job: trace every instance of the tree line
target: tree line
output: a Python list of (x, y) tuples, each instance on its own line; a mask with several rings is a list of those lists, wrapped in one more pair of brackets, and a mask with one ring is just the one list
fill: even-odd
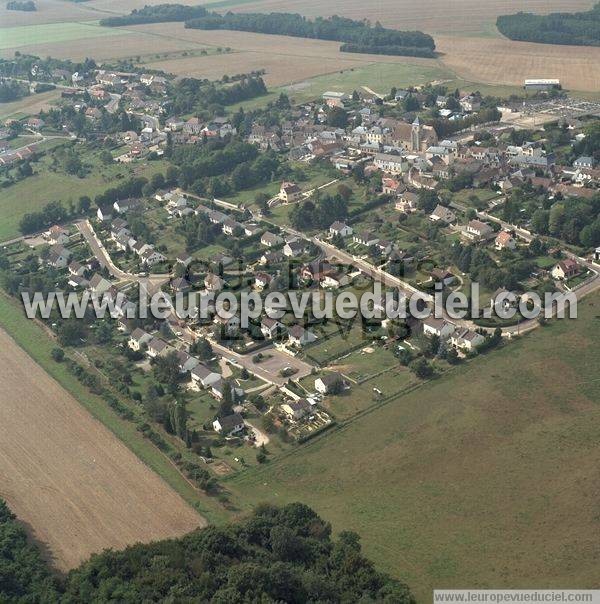
[(359, 535), (343, 530), (333, 539), (331, 526), (306, 505), (296, 502), (282, 507), (262, 504), (246, 520), (223, 526), (210, 526), (178, 538), (131, 546), (122, 551), (107, 551), (95, 555), (64, 577), (54, 577), (43, 560), (38, 549), (28, 541), (25, 531), (5, 504), (0, 499), (0, 601), (10, 604), (21, 602), (39, 603), (44, 602), (82, 603), (87, 602), (145, 602), (172, 601), (229, 603), (256, 602), (287, 602), (291, 604), (306, 602), (377, 602), (401, 604), (414, 604), (414, 598), (406, 585), (377, 570), (362, 553)]
[(420, 31), (401, 31), (382, 27), (378, 22), (373, 27), (366, 21), (353, 20), (335, 15), (327, 18), (320, 17), (311, 20), (298, 14), (288, 13), (229, 13), (222, 15), (210, 13), (202, 17), (186, 21), (185, 27), (209, 30), (221, 29), (283, 35), (306, 38), (339, 41), (344, 43), (341, 49), (350, 52), (371, 52), (370, 48), (378, 54), (403, 54), (403, 48), (414, 54), (418, 52), (424, 53), (417, 56), (432, 56), (436, 46), (432, 37)]
[(538, 15), (531, 13), (520, 12), (516, 14), (497, 17), (497, 28), (503, 35), (513, 40), (552, 44), (595, 46), (600, 45), (600, 2), (589, 11), (573, 13), (553, 13), (546, 15)]
[(161, 4), (153, 6), (145, 6), (139, 10), (135, 9), (128, 15), (116, 17), (111, 17), (100, 20), (100, 25), (110, 27), (114, 27), (139, 24), (169, 22), (179, 22), (201, 17), (207, 14), (206, 9), (201, 6), (190, 6), (178, 4)]
[(28, 0), (20, 1), (16, 0), (12, 0), (6, 3), (6, 10), (14, 10), (28, 12), (32, 12), (37, 10), (36, 3), (32, 0)]
[(208, 110), (213, 114), (221, 114), (217, 109), (266, 94), (267, 89), (263, 79), (259, 76), (246, 77), (232, 85), (223, 86), (207, 80), (201, 80), (193, 78), (185, 78), (170, 84), (170, 105), (173, 115), (179, 115), (194, 112), (198, 114)]

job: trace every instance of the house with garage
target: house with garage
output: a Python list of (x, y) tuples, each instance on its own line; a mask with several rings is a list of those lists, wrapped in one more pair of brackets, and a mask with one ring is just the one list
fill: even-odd
[(302, 192), (300, 188), (296, 183), (288, 182), (283, 182), (280, 188), (279, 194), (279, 198), (285, 203), (292, 203), (298, 201), (302, 196)]
[(143, 209), (143, 200), (136, 198), (126, 198), (128, 199), (118, 200), (113, 203), (113, 207), (116, 212), (120, 214), (134, 212), (139, 211)]
[(337, 372), (331, 372), (320, 377), (315, 380), (315, 389), (320, 393), (325, 395), (328, 394), (338, 394), (346, 388), (346, 383), (341, 373)]
[(63, 269), (67, 267), (71, 253), (70, 251), (65, 248), (61, 245), (58, 244), (51, 247), (46, 258), (46, 263), (51, 267), (58, 269)]
[(329, 231), (330, 235), (334, 236), (338, 236), (345, 237), (352, 235), (353, 229), (348, 225), (344, 222), (336, 221), (330, 225)]
[(263, 336), (267, 339), (272, 339), (283, 333), (285, 330), (285, 326), (279, 321), (270, 317), (266, 316), (261, 321), (261, 332)]
[(129, 348), (135, 351), (139, 351), (144, 344), (148, 344), (154, 337), (141, 328), (136, 328), (132, 332), (128, 341)]
[(148, 246), (140, 255), (141, 262), (146, 266), (149, 267), (166, 261), (166, 257), (161, 253), (156, 250), (151, 246)]
[(229, 436), (241, 432), (245, 427), (244, 421), (241, 415), (235, 412), (234, 414), (216, 419), (213, 423), (213, 429), (224, 436)]
[(288, 340), (289, 344), (293, 346), (300, 347), (304, 346), (317, 340), (317, 336), (313, 333), (300, 325), (294, 325), (289, 328), (288, 335)]
[(199, 363), (190, 370), (191, 380), (191, 387), (198, 390), (201, 389), (205, 389), (210, 387), (222, 379), (221, 374), (209, 368), (205, 364)]
[(433, 222), (441, 222), (447, 224), (453, 224), (456, 220), (456, 216), (453, 211), (446, 207), (438, 204), (432, 213), (430, 214), (429, 219)]
[(379, 237), (372, 233), (367, 231), (363, 231), (363, 232), (355, 234), (353, 237), (353, 242), (363, 245), (368, 247), (374, 245), (379, 241)]
[(281, 409), (289, 421), (297, 421), (303, 418), (310, 413), (312, 408), (309, 402), (303, 398), (296, 400), (292, 400), (282, 404)]
[(513, 237), (512, 233), (502, 230), (496, 237), (494, 241), (494, 246), (496, 250), (501, 251), (507, 249), (512, 251), (512, 250), (516, 249), (517, 245), (516, 239)]
[(574, 260), (570, 259), (565, 259), (565, 260), (558, 262), (553, 268), (551, 272), (552, 277), (557, 280), (567, 280), (577, 275), (581, 272), (581, 268), (579, 264)]
[(147, 344), (147, 355), (152, 358), (156, 358), (165, 354), (170, 350), (170, 346), (163, 340), (154, 336)]
[(69, 231), (66, 229), (58, 225), (53, 225), (46, 234), (48, 242), (52, 245), (58, 244), (63, 245), (69, 242)]
[(199, 365), (199, 360), (192, 356), (188, 353), (184, 351), (178, 350), (176, 353), (179, 371), (181, 375), (189, 372), (197, 366)]
[(430, 316), (423, 321), (423, 333), (428, 336), (437, 336), (443, 339), (449, 338), (457, 327), (454, 324), (443, 319), (438, 319), (432, 316)]
[(487, 223), (481, 221), (477, 219), (473, 219), (468, 223), (464, 232), (465, 237), (474, 241), (481, 241), (489, 239), (494, 233), (493, 228)]
[(296, 239), (293, 239), (285, 244), (285, 245), (282, 249), (284, 256), (290, 258), (297, 258), (301, 256), (305, 253), (306, 246), (304, 241)]
[(213, 273), (207, 273), (204, 280), (204, 286), (207, 291), (212, 292), (218, 292), (222, 290), (224, 286), (224, 282), (222, 278), (217, 275)]
[(450, 340), (451, 345), (459, 349), (469, 352), (475, 349), (485, 341), (485, 337), (477, 332), (464, 328), (466, 329), (458, 329), (451, 335)]
[(274, 247), (280, 245), (284, 242), (283, 238), (271, 232), (267, 231), (262, 235), (260, 240), (261, 244), (269, 248)]
[(106, 279), (101, 275), (99, 273), (95, 273), (92, 277), (89, 282), (89, 287), (90, 291), (94, 294), (101, 295), (108, 291), (111, 287), (111, 282)]

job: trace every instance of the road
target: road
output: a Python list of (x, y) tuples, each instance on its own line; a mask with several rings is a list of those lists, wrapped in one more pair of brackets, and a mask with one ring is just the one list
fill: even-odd
[(98, 237), (89, 220), (80, 220), (75, 223), (76, 229), (81, 233), (92, 252), (103, 268), (106, 268), (111, 275), (120, 281), (132, 281), (137, 282), (146, 287), (149, 292), (156, 291), (171, 278), (171, 274), (158, 274), (146, 276), (126, 272), (115, 265), (110, 255)]
[(257, 364), (253, 359), (257, 352), (244, 355), (235, 352), (211, 339), (210, 341), (212, 348), (224, 358), (247, 369), (248, 372), (267, 382), (281, 387), (287, 383), (289, 378), (283, 377), (279, 375), (279, 371), (287, 366), (296, 369), (296, 373), (290, 377), (295, 380), (305, 377), (311, 374), (313, 366), (298, 358), (294, 357), (276, 349), (272, 344), (260, 350), (264, 357), (269, 356)]

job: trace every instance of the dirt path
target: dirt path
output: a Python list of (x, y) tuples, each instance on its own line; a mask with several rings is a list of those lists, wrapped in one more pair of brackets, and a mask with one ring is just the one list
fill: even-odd
[(0, 331), (0, 494), (45, 550), (49, 559), (57, 569), (64, 571), (74, 567), (94, 553), (110, 547), (119, 549), (136, 542), (144, 542), (181, 535), (197, 527), (206, 525), (205, 521), (106, 428), (96, 420), (68, 393), (25, 353), (4, 331)]

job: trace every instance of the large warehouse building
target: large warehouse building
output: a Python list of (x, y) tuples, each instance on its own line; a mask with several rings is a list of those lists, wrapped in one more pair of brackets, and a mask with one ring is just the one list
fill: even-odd
[(523, 87), (527, 90), (544, 90), (559, 89), (561, 88), (560, 81), (557, 79), (526, 79)]

